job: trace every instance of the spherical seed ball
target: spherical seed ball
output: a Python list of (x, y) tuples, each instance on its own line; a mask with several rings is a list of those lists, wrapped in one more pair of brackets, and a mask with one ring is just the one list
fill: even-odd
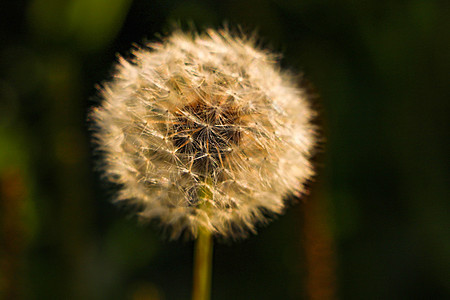
[(309, 157), (315, 143), (314, 127), (310, 122), (313, 114), (304, 91), (296, 86), (291, 75), (280, 71), (274, 55), (256, 48), (252, 40), (233, 36), (227, 31), (210, 30), (201, 35), (176, 32), (162, 42), (150, 44), (145, 48), (134, 50), (130, 62), (120, 57), (113, 81), (104, 84), (102, 91), (102, 104), (92, 112), (97, 147), (104, 155), (102, 168), (106, 177), (121, 186), (117, 199), (140, 207), (139, 215), (145, 220), (156, 220), (169, 229), (171, 237), (175, 238), (184, 232), (196, 237), (199, 226), (224, 237), (234, 237), (255, 231), (255, 224), (264, 221), (268, 214), (280, 214), (285, 206), (283, 198), (290, 193), (303, 193), (305, 181), (313, 175)]

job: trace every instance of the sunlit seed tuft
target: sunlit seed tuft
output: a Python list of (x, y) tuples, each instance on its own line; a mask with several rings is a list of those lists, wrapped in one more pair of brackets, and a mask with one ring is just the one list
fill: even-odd
[(227, 31), (208, 30), (206, 34), (196, 35), (176, 32), (161, 43), (148, 44), (148, 48), (134, 50), (131, 61), (120, 58), (114, 80), (103, 85), (101, 105), (92, 112), (97, 147), (104, 155), (102, 169), (109, 180), (122, 185), (116, 199), (141, 206), (140, 216), (145, 220), (155, 219), (168, 228), (173, 239), (184, 232), (195, 236), (200, 226), (218, 235), (232, 237), (255, 231), (255, 224), (265, 220), (267, 213), (278, 214), (284, 210), (284, 196), (290, 193), (301, 194), (304, 190), (304, 184), (313, 174), (309, 159), (315, 143), (315, 131), (310, 122), (314, 114), (309, 105), (305, 92), (294, 84), (291, 75), (280, 71), (273, 55), (255, 47), (252, 41), (243, 37), (234, 37)]

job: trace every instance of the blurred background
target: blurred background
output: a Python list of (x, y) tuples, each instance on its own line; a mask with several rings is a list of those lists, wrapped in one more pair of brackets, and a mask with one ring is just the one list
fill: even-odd
[(449, 71), (450, 67), (450, 2), (442, 0), (376, 1), (249, 0), (233, 1), (196, 0), (192, 1), (108, 0), (0, 0), (0, 299), (190, 299), (193, 243), (180, 241), (169, 242), (161, 238), (157, 227), (139, 225), (130, 213), (109, 203), (115, 189), (102, 181), (94, 170), (86, 114), (98, 100), (95, 86), (110, 77), (117, 53), (127, 55), (131, 45), (169, 33), (175, 23), (187, 29), (193, 24), (198, 28), (242, 25), (244, 32), (258, 31), (262, 46), (283, 54), (281, 66), (296, 72), (303, 72), (320, 93), (319, 108), (326, 138), (325, 151), (318, 156), (318, 175), (307, 198), (293, 206), (282, 216), (245, 241), (215, 244), (212, 299), (450, 299), (449, 113), (450, 99)]

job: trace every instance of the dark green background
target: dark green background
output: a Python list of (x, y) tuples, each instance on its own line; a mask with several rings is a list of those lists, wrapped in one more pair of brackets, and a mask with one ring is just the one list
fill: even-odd
[[(449, 111), (450, 95), (450, 2), (433, 0), (387, 1), (292, 1), (255, 1), (36, 0), (32, 1), (2, 0), (0, 6), (0, 171), (2, 185), (0, 244), (0, 296), (7, 298), (9, 292), (26, 299), (189, 299), (191, 283), (192, 242), (168, 242), (161, 238), (156, 227), (139, 225), (124, 209), (119, 209), (109, 202), (114, 188), (101, 181), (94, 171), (86, 119), (87, 110), (97, 102), (95, 85), (109, 78), (116, 53), (127, 54), (132, 44), (154, 39), (155, 34), (167, 34), (175, 23), (186, 28), (220, 27), (226, 20), (231, 27), (240, 24), (245, 32), (257, 29), (263, 46), (283, 54), (282, 66), (294, 71), (302, 71), (318, 90), (326, 140), (325, 151), (319, 158), (319, 172), (310, 201), (321, 201), (326, 209), (327, 223), (332, 233), (338, 295), (339, 299), (450, 299)], [(302, 218), (303, 203), (299, 203), (254, 236), (242, 242), (215, 245), (212, 299), (305, 299)]]

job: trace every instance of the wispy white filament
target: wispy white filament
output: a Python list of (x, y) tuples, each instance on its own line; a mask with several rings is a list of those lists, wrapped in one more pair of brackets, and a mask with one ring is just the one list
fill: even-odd
[(109, 180), (122, 185), (116, 199), (137, 205), (144, 220), (157, 220), (168, 229), (174, 238), (185, 232), (195, 236), (200, 225), (218, 235), (235, 237), (254, 230), (257, 222), (265, 221), (267, 213), (280, 214), (284, 207), (284, 197), (290, 193), (303, 193), (305, 181), (314, 174), (308, 159), (315, 142), (314, 128), (310, 122), (313, 114), (304, 91), (297, 87), (290, 75), (280, 71), (274, 56), (256, 48), (251, 40), (241, 37), (234, 37), (227, 31), (208, 30), (206, 34), (198, 35), (176, 32), (161, 43), (150, 44), (145, 48), (135, 50), (130, 62), (120, 57), (114, 79), (102, 87), (102, 104), (93, 111), (92, 115), (96, 129), (95, 137), (98, 148), (104, 155), (102, 170)]

